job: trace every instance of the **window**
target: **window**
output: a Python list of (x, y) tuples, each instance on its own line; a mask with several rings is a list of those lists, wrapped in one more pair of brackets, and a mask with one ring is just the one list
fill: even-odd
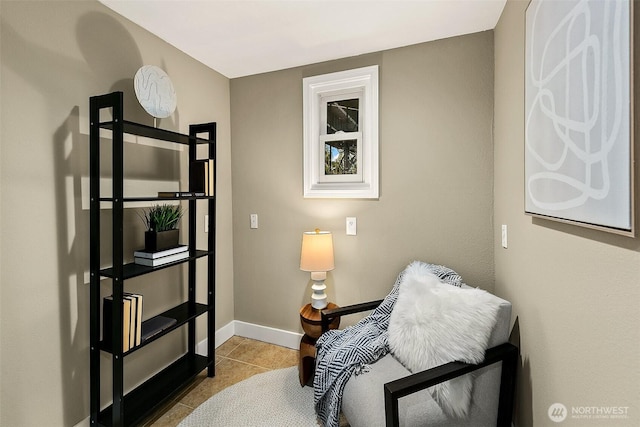
[(305, 78), (303, 82), (304, 104), (304, 196), (310, 198), (378, 198), (378, 66), (373, 66), (359, 69)]
[(359, 117), (360, 93), (321, 97), (321, 111), (319, 143), (324, 152), (323, 163), (324, 171), (320, 171), (319, 182), (362, 182), (362, 166), (358, 167), (362, 162), (362, 134), (359, 130)]

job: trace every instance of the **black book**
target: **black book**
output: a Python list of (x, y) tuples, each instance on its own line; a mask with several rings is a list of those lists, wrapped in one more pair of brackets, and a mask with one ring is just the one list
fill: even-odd
[(143, 342), (149, 339), (177, 323), (176, 319), (163, 316), (156, 316), (143, 322), (142, 323), (142, 336), (141, 338)]
[[(111, 351), (114, 351), (113, 341), (112, 343), (113, 319), (112, 315), (113, 311), (113, 295), (103, 298), (103, 340), (105, 348)], [(122, 310), (123, 314), (122, 351), (124, 352), (130, 350), (131, 317), (132, 309), (131, 304), (132, 300), (123, 295), (123, 306)]]
[(189, 183), (189, 190), (198, 193), (202, 193), (207, 196), (214, 196), (214, 168), (212, 159), (205, 159), (203, 160), (194, 160), (191, 164)]

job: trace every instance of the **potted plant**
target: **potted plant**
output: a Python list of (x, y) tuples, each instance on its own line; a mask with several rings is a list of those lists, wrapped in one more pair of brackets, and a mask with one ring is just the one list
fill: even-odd
[(163, 250), (178, 246), (179, 236), (178, 224), (184, 213), (183, 209), (178, 205), (171, 205), (166, 204), (162, 205), (156, 205), (142, 212), (141, 218), (146, 227), (145, 236), (145, 251), (150, 252), (154, 252)]

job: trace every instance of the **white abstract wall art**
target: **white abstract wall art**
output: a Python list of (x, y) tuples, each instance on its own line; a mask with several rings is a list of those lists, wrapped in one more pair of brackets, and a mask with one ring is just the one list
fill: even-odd
[(634, 233), (633, 184), (633, 141), (631, 79), (631, 2), (627, 0), (532, 0), (526, 12), (525, 85), (525, 213), (629, 235)]
[(173, 114), (177, 105), (177, 97), (172, 83), (169, 77), (161, 68), (151, 65), (147, 65), (140, 68), (136, 73), (134, 77), (134, 91), (139, 102), (146, 112), (155, 118), (166, 118)]

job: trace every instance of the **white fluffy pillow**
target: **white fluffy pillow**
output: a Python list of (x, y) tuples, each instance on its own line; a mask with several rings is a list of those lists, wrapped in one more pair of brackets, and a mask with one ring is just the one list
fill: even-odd
[[(463, 289), (440, 282), (438, 277), (429, 272), (422, 263), (412, 263), (406, 270), (399, 288), (398, 298), (390, 317), (388, 332), (390, 350), (398, 360), (412, 372), (419, 372), (452, 361), (461, 361), (469, 363), (478, 363), (483, 360), (491, 332), (495, 324), (498, 306), (493, 296), (480, 289)], [(466, 375), (432, 387), (431, 393), (446, 414), (451, 416), (466, 417), (470, 406), (472, 383), (472, 375)]]

